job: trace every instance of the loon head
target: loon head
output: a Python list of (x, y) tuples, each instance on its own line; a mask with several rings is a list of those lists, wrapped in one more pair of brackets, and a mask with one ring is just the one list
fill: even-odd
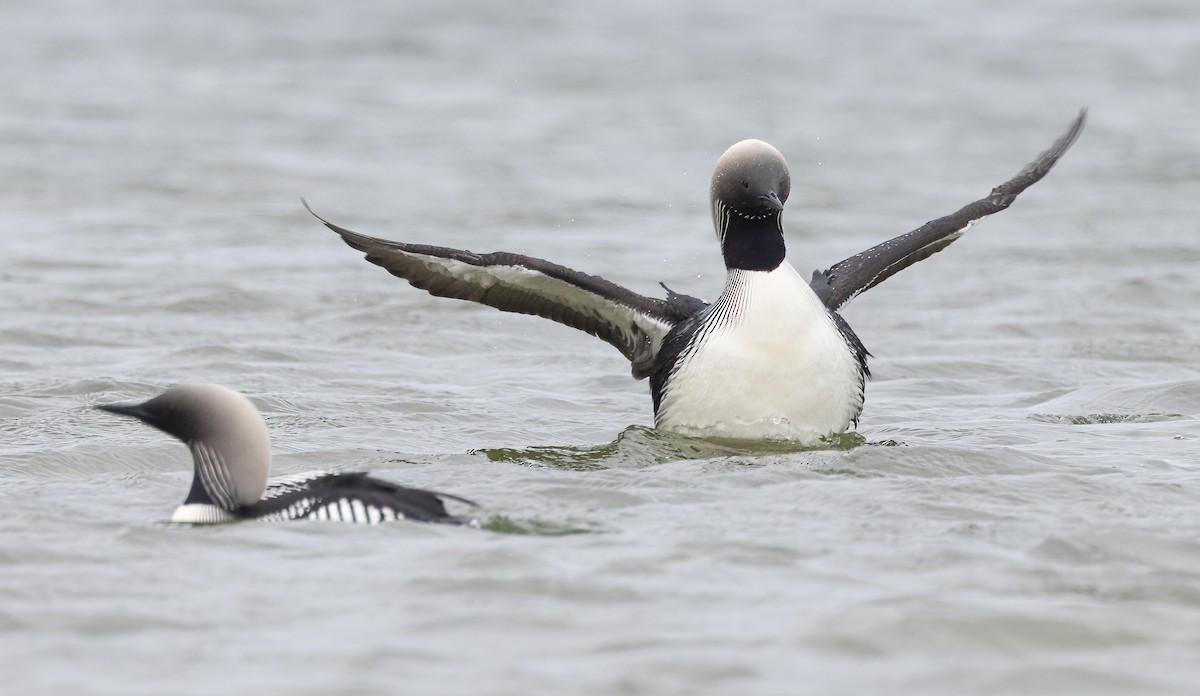
[(269, 435), (260, 413), (248, 399), (234, 390), (215, 384), (185, 384), (172, 387), (150, 400), (137, 404), (99, 404), (99, 409), (136, 418), (183, 441), (192, 452), (194, 471), (193, 487), (185, 503), (213, 503), (230, 512), (240, 507), (258, 502), (264, 493), (270, 466)]
[(737, 216), (747, 219), (764, 219), (779, 215), (782, 211), (790, 192), (790, 174), (787, 164), (780, 152), (772, 146), (760, 140), (750, 139), (733, 144), (718, 160), (712, 179), (710, 199), (716, 221), (718, 206), (724, 206)]
[(785, 160), (778, 150), (763, 141), (751, 139), (734, 144), (719, 159), (713, 174), (710, 192), (710, 201), (714, 227), (721, 244), (727, 267), (754, 270), (772, 270), (783, 261), (785, 254), (781, 214), (790, 192), (790, 174)]

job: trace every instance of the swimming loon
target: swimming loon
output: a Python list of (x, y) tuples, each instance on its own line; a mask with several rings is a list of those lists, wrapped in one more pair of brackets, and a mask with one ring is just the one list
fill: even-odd
[(644, 296), (608, 281), (542, 259), (505, 252), (478, 254), (458, 249), (390, 241), (358, 234), (323, 219), (302, 200), (310, 213), (375, 264), (430, 294), (479, 302), (505, 311), (537, 315), (587, 332), (612, 344), (630, 360), (635, 379), (649, 378), (656, 428), (688, 435), (737, 439), (777, 439), (809, 444), (857, 425), (864, 399), (868, 351), (837, 311), (857, 295), (953, 243), (973, 222), (1007, 208), (1021, 192), (1044, 177), (1082, 132), (1087, 115), (1083, 108), (1063, 135), (1013, 178), (955, 212), (814, 273), (807, 283), (786, 259), (782, 213), (790, 191), (790, 173), (777, 149), (760, 140), (745, 140), (730, 147), (717, 162), (710, 189), (711, 213), (727, 270), (724, 290), (712, 305), (666, 288), (666, 300)]
[(450, 515), (443, 504), (447, 499), (474, 506), (473, 502), (455, 496), (402, 486), (361, 472), (349, 473), (315, 472), (268, 480), (270, 462), (269, 437), (263, 418), (248, 398), (230, 388), (214, 384), (185, 384), (172, 387), (157, 396), (140, 404), (98, 404), (96, 408), (121, 415), (132, 416), (185, 442), (193, 455), (194, 475), (190, 493), (170, 518), (175, 523), (209, 524), (248, 519), (277, 520), (315, 519), (375, 524), (387, 520), (405, 519), (424, 522), (467, 523), (471, 520)]

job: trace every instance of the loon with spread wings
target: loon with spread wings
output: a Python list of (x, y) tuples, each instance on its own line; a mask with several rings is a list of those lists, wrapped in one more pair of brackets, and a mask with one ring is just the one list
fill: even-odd
[(948, 246), (977, 220), (1006, 209), (1020, 193), (1043, 178), (1080, 135), (1086, 120), (1085, 108), (1047, 151), (985, 197), (911, 231), (819, 271), (807, 283), (787, 261), (781, 215), (790, 191), (790, 172), (780, 152), (760, 140), (746, 140), (733, 145), (718, 159), (710, 190), (711, 213), (728, 273), (722, 294), (711, 304), (667, 289), (666, 300), (644, 296), (606, 280), (538, 258), (505, 252), (482, 254), (450, 248), (390, 241), (358, 234), (312, 214), (370, 261), (433, 295), (475, 301), (504, 311), (536, 315), (585, 331), (610, 343), (631, 361), (633, 377), (650, 379), (656, 428), (701, 437), (786, 440), (810, 444), (856, 425), (863, 406), (868, 351), (837, 311), (859, 294)]

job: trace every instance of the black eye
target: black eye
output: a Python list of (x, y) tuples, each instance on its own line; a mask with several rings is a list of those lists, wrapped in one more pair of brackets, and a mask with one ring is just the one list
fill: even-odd
[(748, 181), (742, 181), (742, 184), (743, 188), (748, 190), (750, 187), (750, 185)]

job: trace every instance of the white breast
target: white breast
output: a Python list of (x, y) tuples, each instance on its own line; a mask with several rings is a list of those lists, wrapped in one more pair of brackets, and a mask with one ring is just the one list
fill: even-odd
[(861, 411), (863, 399), (860, 365), (817, 296), (786, 261), (772, 272), (731, 270), (722, 296), (710, 307), (704, 325), (680, 356), (667, 385), (655, 420), (658, 428), (691, 436), (789, 440), (813, 445), (823, 436), (846, 430)]

